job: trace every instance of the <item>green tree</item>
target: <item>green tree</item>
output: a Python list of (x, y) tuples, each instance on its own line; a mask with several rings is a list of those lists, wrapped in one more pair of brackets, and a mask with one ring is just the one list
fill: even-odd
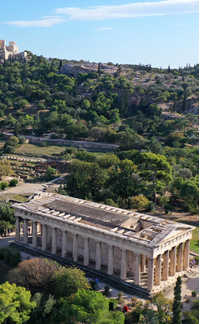
[(87, 289), (91, 288), (86, 277), (85, 276), (84, 272), (79, 269), (73, 268), (66, 268), (62, 267), (61, 269), (55, 272), (53, 278), (51, 288), (51, 293), (57, 298), (70, 296), (78, 291), (78, 289), (85, 288), (83, 289)]
[(21, 324), (26, 322), (29, 320), (31, 312), (36, 306), (35, 302), (31, 301), (31, 293), (28, 291), (23, 287), (16, 286), (15, 284), (11, 284), (7, 282), (1, 285), (0, 286), (0, 323), (6, 323), (9, 321), (13, 322), (11, 323)]
[(57, 172), (55, 168), (49, 167), (48, 167), (45, 174), (45, 179), (48, 181), (52, 179), (56, 176)]
[(57, 321), (66, 322), (70, 324), (75, 324), (82, 323), (88, 324), (92, 323), (99, 324), (124, 324), (124, 317), (123, 313), (117, 312), (109, 312), (109, 300), (100, 293), (92, 290), (79, 289), (77, 293), (73, 295), (68, 299), (62, 298), (59, 302), (56, 317)]
[(150, 182), (152, 191), (152, 198), (155, 203), (156, 200), (156, 194), (159, 189), (159, 186), (168, 186), (172, 179), (172, 168), (168, 162), (165, 156), (148, 152), (143, 152), (145, 153), (141, 153), (138, 159), (138, 166), (140, 170), (140, 174), (146, 181)]
[(178, 277), (177, 280), (176, 285), (174, 289), (174, 294), (173, 309), (173, 313), (172, 324), (182, 324), (182, 312), (181, 307), (182, 309), (181, 296), (181, 288), (182, 282), (181, 277)]

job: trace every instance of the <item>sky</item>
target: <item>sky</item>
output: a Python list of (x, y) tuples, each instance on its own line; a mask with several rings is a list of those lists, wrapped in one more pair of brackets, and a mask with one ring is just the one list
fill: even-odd
[(198, 63), (198, 0), (28, 0), (7, 0), (0, 3), (0, 39), (16, 41), (21, 51), (29, 50), (38, 55), (67, 59), (82, 60), (87, 60), (91, 62), (110, 62), (122, 64), (150, 64), (156, 67), (182, 67), (188, 64), (192, 65)]

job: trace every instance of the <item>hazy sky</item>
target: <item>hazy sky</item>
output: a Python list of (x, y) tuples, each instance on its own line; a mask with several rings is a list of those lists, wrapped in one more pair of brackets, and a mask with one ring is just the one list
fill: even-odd
[(34, 53), (40, 55), (70, 59), (82, 59), (91, 61), (135, 64), (139, 63), (165, 67), (170, 66), (183, 66), (188, 63), (192, 65), (198, 62), (198, 0), (192, 0), (86, 0), (7, 0), (0, 3), (0, 39), (12, 40), (16, 41), (21, 50), (30, 50)]

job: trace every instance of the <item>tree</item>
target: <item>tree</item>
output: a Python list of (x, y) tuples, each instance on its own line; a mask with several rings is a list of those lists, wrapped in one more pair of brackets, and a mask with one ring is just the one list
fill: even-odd
[(48, 167), (45, 174), (45, 179), (48, 181), (54, 178), (55, 177), (57, 172), (55, 168), (49, 167)]
[(18, 184), (18, 180), (16, 179), (12, 179), (9, 183), (9, 184), (10, 187), (14, 187)]
[(136, 209), (140, 211), (148, 209), (149, 205), (150, 205), (150, 201), (142, 194), (138, 195), (137, 195), (130, 198), (129, 201), (130, 208), (132, 208)]
[(61, 269), (57, 270), (54, 274), (51, 287), (51, 293), (57, 298), (70, 296), (78, 291), (78, 289), (88, 289), (91, 287), (90, 286), (84, 272), (79, 269), (73, 268), (66, 268), (62, 267)]
[(156, 309), (157, 313), (159, 322), (159, 324), (163, 324), (170, 323), (171, 321), (171, 316), (172, 304), (171, 300), (167, 299), (162, 293), (158, 293), (160, 294), (155, 295), (152, 300), (152, 303), (156, 306), (157, 310)]
[(9, 229), (13, 229), (15, 225), (15, 223), (14, 210), (8, 205), (10, 204), (5, 203), (1, 203), (0, 206), (0, 235), (6, 235)]
[(137, 193), (139, 183), (138, 178), (136, 173), (137, 169), (137, 167), (131, 160), (125, 159), (122, 162), (121, 160), (119, 164), (113, 166), (113, 167), (109, 172), (109, 177), (108, 184), (116, 197), (128, 198), (128, 197)]
[(59, 300), (58, 307), (56, 314), (56, 320), (62, 322), (66, 322), (70, 324), (75, 324), (82, 323), (88, 324), (92, 323), (99, 324), (124, 324), (124, 316), (122, 312), (109, 311), (109, 300), (100, 293), (92, 290), (79, 289), (76, 294), (72, 295), (69, 299), (62, 298)]
[(178, 277), (177, 280), (176, 285), (174, 289), (174, 296), (173, 309), (173, 313), (172, 324), (181, 324), (182, 322), (182, 314), (181, 307), (182, 309), (181, 296), (181, 288), (182, 282), (181, 277)]
[(36, 303), (32, 301), (31, 300), (31, 293), (28, 291), (23, 287), (16, 286), (15, 284), (11, 284), (8, 282), (3, 283), (5, 284), (0, 285), (0, 323), (7, 323), (7, 321), (11, 321), (12, 323), (21, 324), (27, 322), (33, 309), (36, 307)]
[(60, 265), (53, 261), (43, 258), (33, 258), (35, 259), (27, 260), (23, 261), (18, 264), (18, 267), (10, 271), (9, 272), (9, 278), (10, 282), (13, 282), (19, 285), (21, 285), (29, 289), (33, 292), (44, 291), (42, 292), (47, 292), (49, 291), (49, 287), (52, 282), (53, 276), (54, 276), (54, 272), (60, 268)]
[(140, 170), (140, 174), (145, 180), (149, 181), (152, 185), (152, 198), (155, 203), (156, 200), (156, 194), (160, 186), (164, 185), (165, 186), (169, 184), (171, 182), (172, 178), (172, 168), (168, 162), (165, 156), (148, 152), (144, 152), (139, 155), (138, 160), (138, 166)]

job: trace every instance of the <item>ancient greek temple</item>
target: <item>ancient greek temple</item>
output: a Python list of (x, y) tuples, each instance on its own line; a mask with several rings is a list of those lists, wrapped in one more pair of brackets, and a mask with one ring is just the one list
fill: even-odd
[(77, 263), (115, 277), (141, 287), (151, 293), (155, 293), (175, 282), (176, 278), (184, 274), (189, 269), (189, 248), (193, 227), (191, 226), (152, 216), (84, 200), (52, 193), (39, 192), (30, 198), (28, 202), (14, 204), (16, 223), (16, 242), (40, 250), (71, 260), (76, 264)]

